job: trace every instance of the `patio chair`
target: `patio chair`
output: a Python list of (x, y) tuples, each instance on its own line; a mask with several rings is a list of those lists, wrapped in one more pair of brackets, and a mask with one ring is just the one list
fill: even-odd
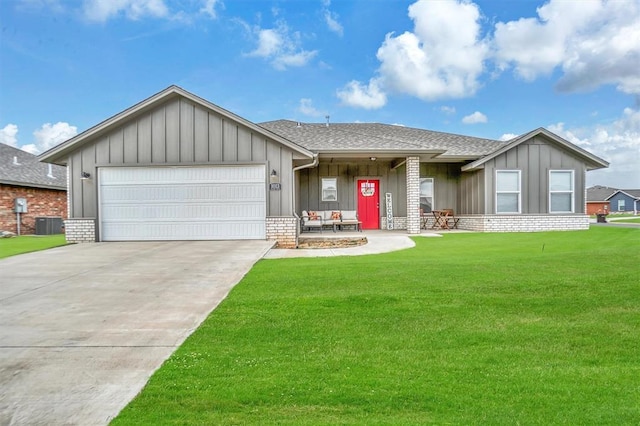
[[(301, 218), (301, 230), (303, 233), (306, 227), (309, 232), (313, 229), (320, 230), (318, 231), (322, 232), (323, 221), (321, 216), (315, 214), (311, 215), (305, 210), (303, 210)], [(314, 211), (310, 213), (315, 213)]]

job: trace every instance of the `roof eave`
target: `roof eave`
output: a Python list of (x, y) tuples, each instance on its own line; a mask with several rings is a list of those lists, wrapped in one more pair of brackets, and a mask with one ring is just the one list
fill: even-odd
[(7, 180), (0, 180), (0, 184), (15, 186), (34, 188), (47, 189), (67, 191), (67, 187), (66, 184), (62, 186), (33, 183), (15, 181)]
[(197, 104), (201, 105), (231, 119), (241, 123), (266, 137), (269, 137), (299, 153), (310, 158), (314, 158), (312, 152), (270, 131), (214, 104), (187, 91), (177, 86), (173, 85), (160, 92), (107, 119), (76, 136), (46, 151), (38, 156), (39, 161), (57, 164), (63, 166), (67, 165), (67, 158), (68, 153), (76, 149), (88, 140), (102, 133), (110, 130), (112, 126), (140, 112), (163, 99), (168, 99), (173, 96), (181, 96), (186, 98)]
[(320, 158), (334, 157), (360, 157), (365, 158), (374, 156), (381, 158), (394, 158), (400, 156), (421, 156), (428, 155), (432, 157), (438, 156), (447, 151), (444, 150), (435, 150), (431, 149), (419, 150), (405, 150), (383, 149), (372, 149), (338, 149), (328, 150), (324, 149), (316, 150)]
[(593, 170), (603, 168), (607, 168), (610, 163), (594, 155), (572, 143), (551, 132), (544, 128), (538, 128), (528, 133), (516, 138), (506, 145), (491, 153), (469, 164), (462, 167), (462, 171), (471, 171), (483, 168), (484, 164), (488, 161), (506, 152), (537, 135), (542, 134), (551, 139), (555, 142), (574, 152), (585, 160), (587, 166), (587, 170)]

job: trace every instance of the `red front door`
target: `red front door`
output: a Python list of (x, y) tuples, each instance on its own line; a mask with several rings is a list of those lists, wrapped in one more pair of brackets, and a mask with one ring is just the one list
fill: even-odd
[(379, 202), (380, 198), (379, 191), (379, 180), (369, 180), (358, 180), (357, 185), (358, 217), (362, 224), (362, 229), (379, 229), (380, 225)]

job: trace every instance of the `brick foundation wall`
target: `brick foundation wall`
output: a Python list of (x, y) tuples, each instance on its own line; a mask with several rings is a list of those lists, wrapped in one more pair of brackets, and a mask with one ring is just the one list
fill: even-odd
[(272, 240), (277, 242), (279, 248), (296, 248), (298, 244), (297, 235), (298, 237), (299, 220), (294, 217), (266, 217), (266, 232), (267, 240)]
[[(405, 217), (397, 217), (393, 217), (394, 230), (406, 230), (407, 228), (407, 218)], [(382, 216), (381, 219), (381, 228), (382, 230), (386, 230), (387, 223), (387, 219), (386, 216)]]
[(14, 210), (15, 198), (25, 198), (27, 201), (27, 213), (20, 214), (21, 221), (20, 232), (23, 235), (35, 234), (35, 229), (36, 217), (56, 217), (67, 218), (67, 195), (65, 190), (61, 190), (34, 188), (0, 184), (0, 230), (9, 231), (17, 234), (17, 216)]
[(66, 241), (71, 243), (96, 242), (96, 221), (92, 218), (74, 218), (65, 220), (65, 227)]
[(589, 217), (586, 215), (479, 215), (477, 216), (460, 216), (458, 227), (460, 229), (482, 232), (529, 232), (552, 231), (585, 230), (589, 228)]
[[(480, 232), (528, 232), (574, 230), (585, 230), (589, 228), (589, 218), (585, 215), (470, 215), (468, 216), (455, 216), (459, 219), (458, 229)], [(398, 230), (407, 229), (407, 217), (394, 217), (394, 228)], [(435, 220), (431, 217), (427, 217), (426, 231), (431, 230)], [(381, 220), (382, 225), (381, 229), (386, 229), (386, 217), (382, 217)]]

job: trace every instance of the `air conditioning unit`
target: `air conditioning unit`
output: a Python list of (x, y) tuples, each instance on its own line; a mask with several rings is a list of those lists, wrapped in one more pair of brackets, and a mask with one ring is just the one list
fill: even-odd
[(36, 217), (35, 230), (35, 235), (50, 235), (59, 234), (63, 233), (63, 222), (61, 217)]

